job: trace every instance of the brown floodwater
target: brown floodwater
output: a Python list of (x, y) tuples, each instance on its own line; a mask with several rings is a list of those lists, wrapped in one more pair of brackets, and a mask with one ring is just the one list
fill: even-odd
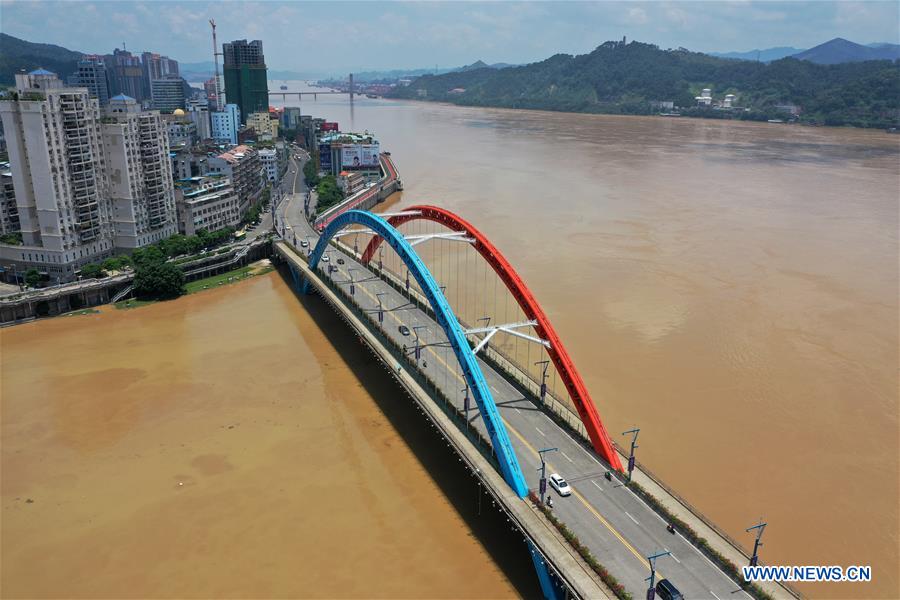
[(359, 345), (340, 320), (318, 300), (298, 301), (277, 272), (247, 282), (133, 310), (121, 311), (104, 307), (101, 314), (57, 318), (0, 330), (2, 361), (2, 469), (0, 539), (0, 595), (4, 598), (377, 598), (497, 598), (536, 594), (536, 581), (521, 543), (487, 507), (479, 514), (475, 485), (411, 406), (411, 401)]
[[(518, 269), (544, 307), (581, 370), (613, 438), (635, 425), (641, 428), (638, 456), (644, 463), (746, 547), (753, 541), (744, 530), (762, 517), (768, 522), (761, 557), (769, 564), (873, 565), (871, 584), (800, 585), (801, 592), (818, 598), (900, 597), (898, 570), (900, 422), (898, 418), (898, 203), (900, 199), (900, 136), (873, 131), (705, 120), (604, 116), (486, 109), (360, 98), (351, 106), (346, 99), (324, 99), (303, 103), (303, 112), (338, 121), (344, 130), (374, 131), (397, 164), (406, 189), (393, 209), (420, 203), (440, 204), (462, 215), (487, 234)], [(450, 298), (467, 293), (450, 268), (441, 277)], [(492, 314), (490, 306), (460, 310), (470, 319)]]

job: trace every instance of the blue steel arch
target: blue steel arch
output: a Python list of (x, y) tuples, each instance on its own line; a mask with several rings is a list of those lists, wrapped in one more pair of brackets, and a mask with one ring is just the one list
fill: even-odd
[[(527, 496), (528, 489), (516, 455), (481, 369), (458, 321), (448, 302), (428, 269), (404, 237), (381, 217), (365, 211), (349, 210), (331, 221), (321, 235), (310, 257), (309, 268), (315, 270), (330, 240), (338, 231), (352, 224), (364, 225), (382, 237), (399, 256), (423, 291), (435, 314), (437, 322), (441, 326), (460, 365), (467, 384), (472, 393), (484, 422), (500, 465), (501, 472), (505, 480), (520, 497)], [(308, 293), (309, 281), (304, 281), (301, 289), (303, 293)]]

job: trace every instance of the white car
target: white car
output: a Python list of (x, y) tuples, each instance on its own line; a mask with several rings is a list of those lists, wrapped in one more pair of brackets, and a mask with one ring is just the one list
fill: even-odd
[(301, 247), (305, 248), (309, 246), (309, 242), (305, 240), (302, 240), (300, 243)]
[(329, 262), (330, 260), (329, 256), (328, 255), (324, 255), (321, 257), (321, 261), (324, 262)]
[(554, 473), (549, 476), (549, 484), (562, 496), (567, 496), (571, 495), (571, 489), (570, 487), (563, 477), (556, 473)]

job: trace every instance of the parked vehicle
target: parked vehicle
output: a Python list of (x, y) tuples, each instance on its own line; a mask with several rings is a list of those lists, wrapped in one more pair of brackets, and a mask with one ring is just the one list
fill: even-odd
[(554, 473), (549, 476), (549, 482), (552, 487), (562, 496), (567, 496), (571, 495), (571, 489), (570, 487), (563, 477), (556, 473)]

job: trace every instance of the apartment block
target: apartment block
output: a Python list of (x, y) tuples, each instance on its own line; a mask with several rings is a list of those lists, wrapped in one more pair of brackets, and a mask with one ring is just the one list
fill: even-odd
[(217, 175), (215, 176), (194, 177), (176, 182), (176, 202), (179, 231), (185, 235), (195, 235), (199, 230), (215, 231), (229, 226), (236, 227), (240, 222), (242, 212), (239, 209), (238, 198), (230, 180), (226, 176)]
[(256, 203), (265, 183), (265, 177), (258, 152), (249, 146), (239, 145), (226, 152), (214, 157), (209, 158), (210, 171), (226, 176), (231, 180), (238, 199), (241, 214), (247, 211), (252, 204)]
[(120, 95), (111, 100), (102, 125), (103, 147), (105, 152), (111, 199), (114, 242), (117, 249), (130, 252), (137, 248), (159, 241), (177, 233), (176, 213), (167, 128), (165, 123), (158, 111), (142, 111), (135, 99)]
[(257, 112), (248, 116), (246, 120), (247, 127), (255, 131), (259, 140), (273, 140), (277, 138), (278, 134), (278, 126), (279, 120), (271, 118), (269, 112)]
[(0, 264), (14, 263), (19, 271), (35, 267), (52, 278), (72, 279), (81, 265), (111, 255), (114, 247), (105, 157), (103, 152), (99, 103), (84, 87), (65, 87), (54, 73), (40, 69), (25, 74), (16, 74), (17, 95), (0, 102), (0, 112), (7, 141), (20, 228), (24, 245), (0, 247)]
[(212, 112), (211, 117), (212, 140), (222, 143), (226, 143), (234, 145), (238, 143), (238, 133), (240, 125), (240, 108), (235, 104), (226, 104), (224, 110), (219, 112)]
[(8, 162), (0, 162), (0, 235), (12, 234), (20, 231), (20, 227), (16, 202), (15, 192), (10, 165)]

